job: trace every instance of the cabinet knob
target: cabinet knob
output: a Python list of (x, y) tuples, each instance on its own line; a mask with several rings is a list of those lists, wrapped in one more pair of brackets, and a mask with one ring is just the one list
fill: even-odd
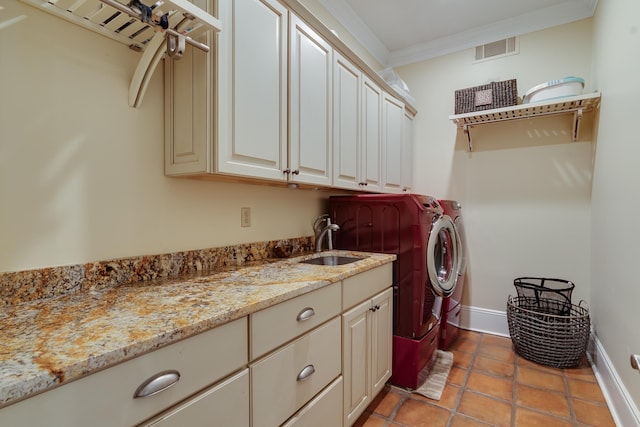
[(310, 307), (306, 307), (297, 315), (296, 320), (299, 321), (303, 321), (307, 320), (313, 316), (315, 315), (315, 313), (314, 309)]
[(296, 170), (291, 171), (291, 174), (296, 175), (297, 175), (301, 172), (300, 171), (296, 169)]
[(290, 174), (291, 172), (292, 171), (288, 168), (284, 170), (283, 169), (283, 174)]
[(313, 365), (309, 364), (303, 368), (297, 376), (297, 381), (302, 381), (308, 378), (314, 373), (315, 373), (315, 369)]
[(141, 398), (151, 396), (161, 392), (176, 384), (180, 378), (180, 373), (175, 370), (166, 370), (158, 373), (149, 378), (138, 387), (134, 394), (134, 398)]

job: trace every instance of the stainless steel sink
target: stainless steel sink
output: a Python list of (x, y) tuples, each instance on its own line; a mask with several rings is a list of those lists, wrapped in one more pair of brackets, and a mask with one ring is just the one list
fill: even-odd
[(299, 262), (301, 263), (330, 266), (343, 265), (352, 263), (360, 260), (364, 258), (362, 258), (343, 256), (329, 255), (325, 255), (314, 258), (301, 261)]

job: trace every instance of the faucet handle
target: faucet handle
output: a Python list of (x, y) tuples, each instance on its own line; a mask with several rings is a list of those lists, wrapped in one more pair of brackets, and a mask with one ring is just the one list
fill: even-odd
[(326, 221), (328, 223), (330, 223), (330, 219), (329, 214), (323, 214), (316, 218), (316, 219), (313, 225), (313, 228), (316, 235), (319, 234), (322, 228), (322, 223)]

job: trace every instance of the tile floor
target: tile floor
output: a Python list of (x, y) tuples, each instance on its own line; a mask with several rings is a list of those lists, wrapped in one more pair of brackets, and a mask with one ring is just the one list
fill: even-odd
[(441, 401), (433, 401), (403, 389), (387, 385), (354, 425), (358, 427), (432, 427), (503, 426), (527, 427), (534, 426), (554, 427), (559, 426), (589, 426), (606, 427), (615, 425), (591, 368), (586, 360), (578, 367), (567, 369), (557, 369), (539, 365), (522, 358), (514, 353), (510, 339), (482, 333), (463, 331), (450, 350), (454, 353), (454, 362)]

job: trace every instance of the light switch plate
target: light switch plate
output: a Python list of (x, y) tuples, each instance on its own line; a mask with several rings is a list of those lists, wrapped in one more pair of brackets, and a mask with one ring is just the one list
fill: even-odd
[(242, 207), (241, 210), (241, 227), (250, 227), (251, 225), (251, 208), (247, 207)]

